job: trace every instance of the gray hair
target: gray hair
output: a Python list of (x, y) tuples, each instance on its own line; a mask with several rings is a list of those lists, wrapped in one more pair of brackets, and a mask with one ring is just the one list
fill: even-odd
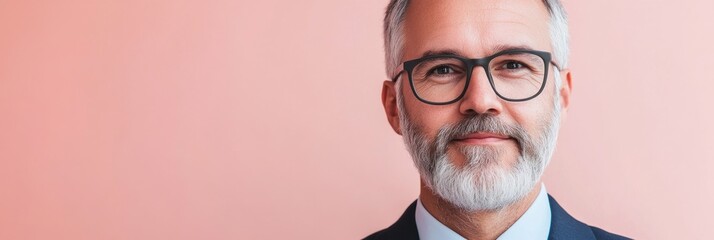
[[(397, 67), (401, 64), (403, 51), (404, 42), (403, 23), (409, 0), (391, 0), (386, 11), (384, 21), (384, 37), (385, 53), (386, 72), (389, 78), (397, 76)], [(549, 22), (551, 43), (554, 53), (555, 62), (559, 63), (561, 69), (566, 69), (568, 65), (569, 47), (569, 36), (567, 16), (566, 11), (559, 0), (542, 0), (550, 14), (550, 24)], [(561, 78), (555, 77), (556, 86), (560, 86)]]

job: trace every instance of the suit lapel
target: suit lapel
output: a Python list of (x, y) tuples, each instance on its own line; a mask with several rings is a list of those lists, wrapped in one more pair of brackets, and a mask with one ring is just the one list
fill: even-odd
[(585, 240), (596, 239), (590, 227), (583, 223), (575, 219), (571, 216), (557, 203), (553, 197), (549, 195), (549, 199), (551, 211), (551, 227), (549, 235), (549, 240), (561, 240), (572, 239)]
[(419, 240), (418, 232), (415, 219), (416, 201), (414, 201), (405, 211), (401, 217), (392, 225), (386, 229), (382, 231), (376, 239), (388, 239)]

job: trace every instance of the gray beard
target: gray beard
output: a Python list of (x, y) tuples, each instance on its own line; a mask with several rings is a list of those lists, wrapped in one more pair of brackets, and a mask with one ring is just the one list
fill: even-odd
[[(428, 139), (419, 126), (410, 121), (404, 109), (403, 97), (400, 92), (397, 99), (402, 130), (404, 140), (424, 183), (441, 198), (460, 209), (468, 211), (491, 210), (501, 209), (522, 199), (530, 192), (541, 177), (554, 151), (559, 128), (560, 112), (559, 95), (556, 91), (553, 111), (549, 119), (543, 120), (540, 125), (540, 133), (538, 137), (531, 137), (521, 126), (506, 124), (493, 115), (471, 115), (454, 124), (448, 124), (440, 128), (434, 140)], [(520, 147), (518, 157), (512, 167), (501, 164), (503, 152), (494, 147), (484, 146), (465, 146), (454, 149), (463, 154), (466, 160), (464, 166), (455, 166), (453, 159), (449, 158), (447, 151), (451, 141), (460, 136), (464, 136), (474, 132), (490, 132), (509, 136), (515, 139)]]

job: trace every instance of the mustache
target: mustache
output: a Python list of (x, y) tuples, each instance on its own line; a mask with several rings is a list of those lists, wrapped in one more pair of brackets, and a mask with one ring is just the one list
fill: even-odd
[(493, 133), (510, 137), (516, 140), (518, 146), (521, 152), (526, 148), (522, 145), (531, 143), (530, 135), (521, 126), (514, 124), (509, 124), (492, 115), (481, 114), (479, 115), (471, 115), (454, 123), (445, 125), (439, 129), (436, 139), (437, 146), (445, 146), (450, 142), (456, 139), (462, 138), (472, 133), (478, 132)]

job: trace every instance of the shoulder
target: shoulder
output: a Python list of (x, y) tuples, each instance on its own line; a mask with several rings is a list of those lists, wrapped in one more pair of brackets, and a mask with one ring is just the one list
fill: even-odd
[(555, 240), (566, 239), (585, 239), (608, 240), (624, 240), (629, 238), (608, 232), (597, 227), (587, 225), (574, 218), (563, 209), (552, 196), (549, 195), (550, 206), (551, 210), (551, 226), (549, 239)]
[(627, 240), (631, 238), (624, 237), (616, 234), (614, 234), (606, 231), (597, 227), (590, 226), (591, 229), (596, 239), (601, 240)]
[(383, 229), (368, 236), (362, 239), (365, 240), (381, 240), (394, 239), (398, 239), (395, 234), (394, 234), (387, 230), (389, 229)]
[(405, 211), (399, 219), (393, 224), (387, 228), (376, 232), (364, 238), (366, 240), (375, 240), (402, 239), (406, 240), (408, 239), (419, 240), (418, 233), (416, 226), (415, 217), (416, 201), (414, 201)]

